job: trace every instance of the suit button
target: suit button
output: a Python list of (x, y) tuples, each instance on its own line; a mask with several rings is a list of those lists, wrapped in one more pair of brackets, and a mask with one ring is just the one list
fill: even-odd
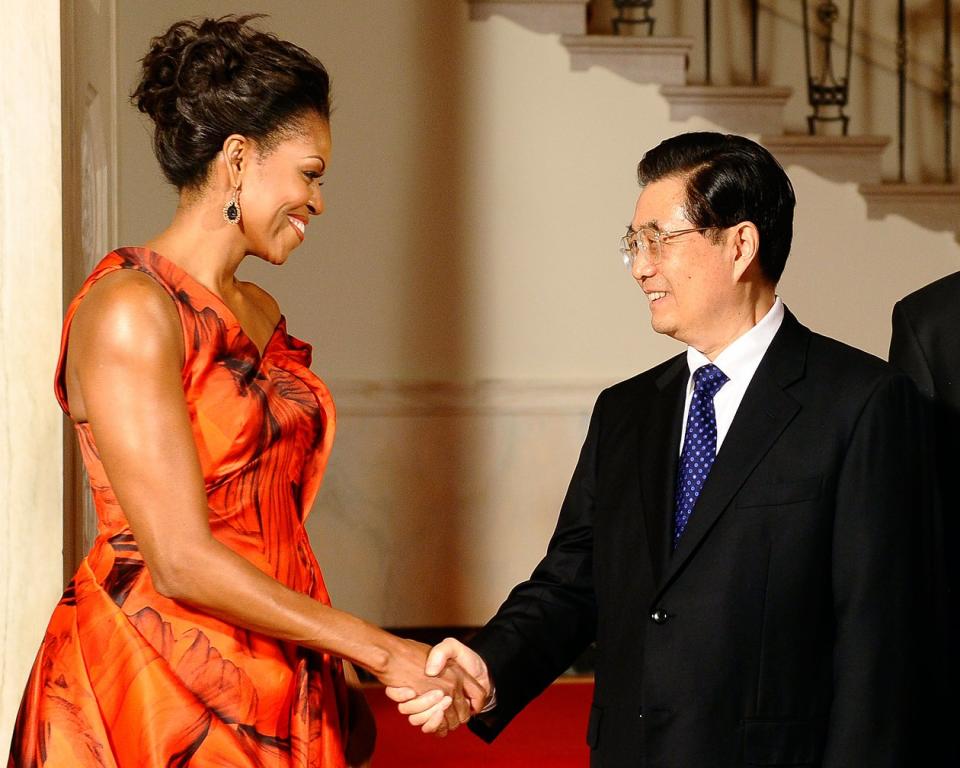
[(658, 609), (652, 613), (650, 617), (656, 624), (661, 625), (665, 624), (669, 620), (670, 616), (667, 612), (661, 609)]

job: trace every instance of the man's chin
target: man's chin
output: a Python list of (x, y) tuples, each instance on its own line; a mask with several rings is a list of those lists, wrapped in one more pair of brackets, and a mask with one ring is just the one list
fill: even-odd
[(665, 318), (657, 317), (656, 313), (651, 314), (651, 327), (656, 333), (666, 335), (673, 336), (676, 329), (673, 323), (668, 322)]

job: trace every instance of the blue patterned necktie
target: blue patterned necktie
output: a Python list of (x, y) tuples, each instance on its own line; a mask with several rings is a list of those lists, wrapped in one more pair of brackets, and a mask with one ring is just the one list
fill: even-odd
[(673, 543), (675, 549), (690, 519), (704, 483), (714, 462), (717, 449), (717, 426), (713, 397), (729, 379), (721, 370), (711, 363), (697, 369), (693, 374), (694, 388), (690, 404), (684, 441), (680, 459), (675, 497), (675, 513)]

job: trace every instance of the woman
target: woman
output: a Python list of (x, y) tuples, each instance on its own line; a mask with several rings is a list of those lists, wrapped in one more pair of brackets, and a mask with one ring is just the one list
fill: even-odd
[(165, 176), (179, 191), (179, 204), (170, 226), (144, 246), (114, 250), (93, 271), (68, 309), (56, 382), (58, 400), (75, 425), (98, 511), (98, 537), (55, 610), (30, 677), (13, 738), (11, 766), (340, 766), (364, 764), (372, 751), (373, 725), (350, 664), (359, 664), (386, 684), (437, 692), (432, 724), (453, 728), (469, 715), (463, 685), (476, 697), (481, 693), (455, 668), (434, 679), (423, 675), (426, 647), (391, 635), (331, 606), (303, 524), (320, 483), (334, 435), (334, 407), (325, 385), (309, 370), (310, 346), (288, 335), (276, 301), (262, 289), (236, 279), (235, 271), (248, 253), (279, 265), (304, 240), (310, 219), (323, 211), (321, 181), (330, 161), (328, 78), (323, 66), (305, 50), (249, 26), (250, 16), (174, 24), (147, 52), (134, 102), (155, 121), (155, 151)]

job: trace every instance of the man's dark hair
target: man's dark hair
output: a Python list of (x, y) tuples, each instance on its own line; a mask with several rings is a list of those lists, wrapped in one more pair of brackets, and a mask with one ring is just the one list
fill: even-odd
[(689, 132), (666, 140), (647, 152), (638, 165), (638, 180), (642, 186), (670, 177), (680, 178), (685, 182), (687, 219), (697, 227), (726, 228), (745, 221), (755, 224), (760, 234), (759, 262), (763, 275), (775, 284), (780, 280), (791, 245), (795, 197), (792, 185), (783, 169), (770, 152), (758, 144), (741, 136), (708, 132)]
[(178, 190), (200, 187), (208, 176), (209, 166), (228, 136), (236, 132), (256, 141), (262, 154), (274, 150), (281, 139), (293, 136), (302, 126), (302, 118), (312, 111), (326, 121), (330, 115), (329, 77), (321, 62), (300, 47), (249, 25), (262, 14), (178, 21), (161, 36), (154, 38), (142, 62), (141, 78), (132, 97), (139, 110), (150, 116), (155, 123), (154, 150), (166, 177)]

